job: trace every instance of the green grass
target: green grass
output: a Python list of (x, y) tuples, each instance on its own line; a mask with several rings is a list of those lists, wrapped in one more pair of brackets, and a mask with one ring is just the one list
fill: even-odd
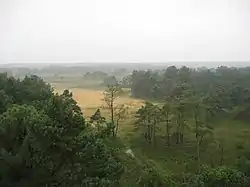
[[(190, 132), (185, 134), (185, 143), (182, 145), (177, 145), (173, 143), (169, 148), (165, 142), (164, 137), (158, 137), (157, 142), (155, 146), (148, 144), (140, 133), (135, 131), (132, 127), (129, 131), (125, 132), (123, 131), (120, 135), (121, 140), (129, 147), (133, 150), (136, 155), (140, 158), (142, 163), (146, 163), (159, 172), (165, 174), (176, 173), (180, 173), (186, 171), (191, 172), (195, 172), (197, 168), (195, 140), (194, 134)], [(231, 120), (222, 120), (213, 124), (214, 128), (214, 139), (222, 143), (224, 150), (223, 158), (224, 160), (224, 164), (234, 166), (236, 163), (238, 157), (243, 154), (250, 149), (250, 124), (244, 122)], [(215, 144), (211, 144), (207, 145), (203, 144), (201, 150), (201, 164), (215, 166), (220, 164), (221, 158), (221, 149)]]

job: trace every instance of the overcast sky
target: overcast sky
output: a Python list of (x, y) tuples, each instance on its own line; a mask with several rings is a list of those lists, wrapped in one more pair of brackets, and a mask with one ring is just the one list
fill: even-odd
[(54, 61), (58, 62), (67, 61), (94, 62), (139, 62), (196, 61), (250, 61), (250, 0), (244, 0), (0, 0), (0, 62), (31, 62)]

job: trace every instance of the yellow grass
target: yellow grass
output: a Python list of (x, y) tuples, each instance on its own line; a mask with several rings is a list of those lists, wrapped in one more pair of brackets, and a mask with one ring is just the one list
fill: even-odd
[[(102, 115), (107, 119), (110, 117), (109, 112), (105, 106), (105, 102), (103, 100), (103, 91), (79, 88), (73, 88), (68, 90), (73, 93), (73, 98), (77, 101), (79, 106), (80, 106), (84, 116), (87, 121), (91, 115), (93, 115), (97, 108), (100, 108), (101, 110)], [(135, 111), (136, 111), (144, 104), (144, 100), (134, 99), (125, 95), (121, 96), (117, 100), (116, 104), (125, 104), (128, 108), (128, 115), (127, 115), (125, 120), (121, 122), (118, 133), (120, 137), (122, 137), (126, 138), (127, 134), (127, 132), (132, 132), (134, 128), (134, 122), (135, 118), (134, 117)], [(56, 88), (55, 86), (55, 91), (58, 93), (62, 93), (64, 89), (58, 87)]]
[[(103, 91), (92, 90), (88, 89), (74, 88), (69, 90), (73, 93), (74, 100), (75, 99), (78, 103), (78, 104), (81, 108), (85, 117), (89, 117), (95, 112), (97, 108), (104, 108), (105, 104), (106, 103), (102, 100), (103, 98)], [(119, 104), (124, 104), (128, 106), (130, 111), (134, 111), (136, 110), (143, 105), (143, 100), (134, 99), (128, 96), (122, 96), (118, 98), (116, 103)], [(57, 93), (62, 93), (63, 89), (55, 89)], [(104, 109), (100, 111), (104, 111), (104, 113), (105, 113)]]

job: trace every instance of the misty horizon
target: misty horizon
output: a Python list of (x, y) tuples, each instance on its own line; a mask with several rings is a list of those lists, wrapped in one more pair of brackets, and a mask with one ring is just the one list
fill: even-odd
[(49, 1), (25, 0), (21, 1), (15, 0), (1, 0), (0, 5), (0, 64), (17, 63), (39, 63), (43, 62), (55, 64), (66, 63), (159, 63), (193, 66), (216, 66), (220, 65), (239, 66), (246, 66), (250, 64), (250, 46), (249, 1), (245, 0), (197, 1), (199, 0), (179, 1), (149, 0), (125, 1), (111, 0), (103, 1), (99, 0), (87, 1), (76, 0), (72, 1), (61, 0)]

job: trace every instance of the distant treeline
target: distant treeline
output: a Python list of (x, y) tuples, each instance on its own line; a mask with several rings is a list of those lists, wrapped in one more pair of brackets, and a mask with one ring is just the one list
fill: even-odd
[(15, 64), (17, 65), (10, 64), (3, 66), (3, 64), (0, 68), (0, 72), (4, 73), (5, 72), (9, 72), (9, 74), (18, 77), (25, 77), (25, 75), (30, 75), (34, 74), (38, 75), (42, 77), (54, 76), (73, 75), (83, 75), (87, 73), (100, 72), (106, 73), (110, 75), (119, 77), (121, 76), (125, 76), (129, 74), (134, 70), (135, 70), (157, 69), (162, 68), (167, 66), (164, 64), (160, 64), (156, 65), (152, 63), (153, 64), (137, 63), (82, 63), (54, 64), (39, 64), (33, 63), (31, 64)]
[(132, 75), (124, 78), (123, 83), (129, 85), (131, 88), (132, 97), (155, 100), (166, 100), (177, 95), (186, 97), (187, 99), (189, 94), (194, 94), (199, 97), (205, 97), (209, 98), (210, 105), (214, 103), (214, 107), (226, 110), (232, 109), (236, 106), (243, 106), (250, 102), (250, 67), (242, 68), (231, 68), (223, 66), (219, 67), (216, 69), (207, 69), (205, 68), (193, 69), (186, 67), (176, 68), (175, 66), (171, 66), (164, 70), (158, 71), (147, 70), (149, 71), (133, 71)]

